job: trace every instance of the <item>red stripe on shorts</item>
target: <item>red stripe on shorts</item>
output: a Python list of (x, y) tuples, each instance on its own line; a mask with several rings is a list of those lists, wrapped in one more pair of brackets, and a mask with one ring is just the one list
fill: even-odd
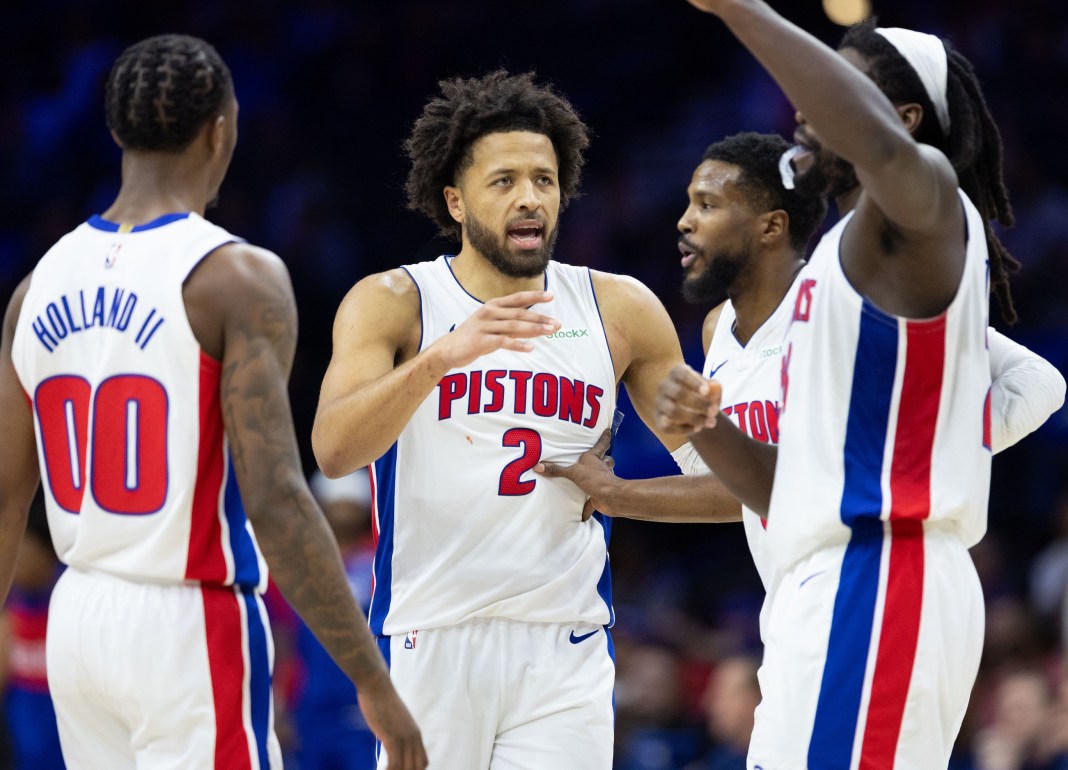
[(218, 770), (251, 770), (252, 765), (244, 718), (245, 684), (244, 640), (242, 630), (242, 618), (238, 600), (233, 590), (225, 588), (202, 587), (208, 655), (213, 694), (216, 729), (215, 758), (214, 767)]

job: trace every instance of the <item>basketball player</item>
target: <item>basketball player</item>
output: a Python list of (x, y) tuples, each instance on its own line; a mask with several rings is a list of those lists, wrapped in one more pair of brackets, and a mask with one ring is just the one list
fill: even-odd
[(551, 261), (560, 211), (576, 193), (588, 130), (565, 99), (530, 76), (498, 72), (480, 78), (444, 80), (441, 94), (427, 103), (406, 144), (412, 165), (407, 184), (409, 204), (462, 243), (459, 253), (365, 278), (350, 291), (336, 315), (333, 357), (325, 377), (312, 442), (323, 472), (336, 477), (371, 462), (377, 532), (376, 583), (369, 615), (395, 682), (423, 729), (431, 762), (447, 767), (608, 770), (612, 762), (614, 665), (607, 627), (613, 622), (607, 556), (608, 525), (600, 515), (584, 521), (585, 494), (565, 480), (539, 478), (531, 470), (541, 461), (572, 463), (613, 423), (618, 382), (625, 384), (639, 414), (649, 423), (659, 381), (682, 357), (671, 321), (655, 295), (635, 280)]
[(993, 281), (1005, 316), (1015, 319), (1006, 277), (1015, 262), (989, 229), (988, 220), (1012, 221), (1001, 174), (1000, 140), (968, 62), (937, 38), (906, 30), (878, 30), (871, 24), (849, 30), (838, 55), (755, 0), (691, 0), (698, 8), (717, 14), (772, 74), (798, 109), (797, 150), (785, 156), (784, 180), (835, 196), (842, 219), (822, 239), (792, 290), (792, 313), (783, 360), (779, 447), (752, 441), (718, 414), (720, 388), (681, 366), (662, 387), (656, 410), (661, 426), (686, 431), (703, 459), (751, 509), (768, 512), (767, 548), (783, 574), (767, 616), (762, 692), (748, 763), (760, 768), (945, 767), (965, 710), (982, 648), (984, 614), (981, 588), (967, 549), (985, 533), (990, 465), (990, 366), (987, 345), (988, 281)]
[[(725, 295), (729, 298), (708, 313), (703, 327), (704, 377), (715, 375), (723, 390), (724, 412), (742, 432), (761, 442), (778, 443), (783, 342), (792, 313), (790, 290), (804, 264), (805, 249), (827, 211), (821, 197), (783, 188), (778, 161), (790, 145), (779, 135), (742, 132), (710, 145), (694, 173), (688, 190), (689, 204), (678, 223), (684, 273), (683, 294), (690, 302), (716, 302)], [(685, 475), (650, 479), (623, 479), (614, 475), (599, 446), (583, 455), (575, 465), (564, 467), (546, 463), (537, 471), (570, 479), (587, 493), (598, 511), (611, 516), (670, 522), (707, 522), (742, 521), (754, 562), (767, 592), (773, 591), (779, 572), (766, 554), (764, 520), (724, 490), (688, 442), (673, 453)], [(992, 407), (998, 418), (992, 422), (993, 449), (996, 453), (1034, 430), (1064, 403), (1065, 381), (1054, 366), (990, 328)]]
[(279, 585), (360, 690), (364, 711), (392, 756), (391, 768), (422, 768), (427, 765), (417, 728), (395, 691), (348, 588), (336, 545), (304, 482), (285, 389), (295, 345), (296, 316), (288, 274), (277, 256), (246, 244), (202, 218), (225, 175), (236, 141), (237, 104), (228, 68), (210, 45), (194, 37), (169, 35), (145, 39), (121, 53), (107, 81), (107, 123), (123, 152), (121, 189), (113, 205), (60, 239), (16, 290), (5, 317), (0, 360), (0, 430), (7, 450), (0, 468), (0, 584), (5, 595), (27, 506), (42, 476), (50, 529), (57, 553), (68, 566), (52, 594), (46, 661), (65, 760), (74, 768), (281, 768), (273, 726), (270, 678), (273, 651), (261, 597), (269, 563)]

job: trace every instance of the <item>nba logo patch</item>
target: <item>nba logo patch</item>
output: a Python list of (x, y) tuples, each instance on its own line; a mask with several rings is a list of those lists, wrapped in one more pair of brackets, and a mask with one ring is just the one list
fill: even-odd
[(105, 259), (104, 268), (109, 269), (113, 267), (117, 259), (117, 257), (122, 247), (122, 243), (113, 243), (107, 253)]
[(416, 645), (416, 639), (418, 630), (414, 630), (405, 636), (404, 648), (410, 650), (415, 649)]

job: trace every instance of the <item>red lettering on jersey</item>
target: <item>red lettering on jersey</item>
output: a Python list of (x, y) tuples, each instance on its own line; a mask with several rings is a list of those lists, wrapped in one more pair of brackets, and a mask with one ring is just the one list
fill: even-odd
[(749, 435), (756, 440), (764, 443), (768, 443), (769, 437), (767, 422), (765, 416), (764, 403), (760, 401), (754, 401), (749, 404)]
[(452, 402), (464, 396), (467, 390), (467, 375), (463, 373), (445, 375), (439, 383), (439, 420), (451, 419)]
[(816, 285), (817, 281), (813, 279), (804, 279), (800, 284), (796, 298), (792, 321), (796, 321), (805, 322), (809, 321), (812, 302), (812, 289)]
[[(447, 374), (438, 384), (438, 420), (447, 420), (453, 417), (453, 403), (466, 399), (467, 414), (494, 413), (502, 411), (507, 401), (517, 415), (532, 413), (540, 417), (553, 418), (592, 428), (597, 424), (601, 409), (601, 400), (605, 391), (601, 388), (554, 374), (541, 372), (497, 370), (475, 371)], [(505, 395), (510, 382), (515, 393)]]
[(500, 383), (500, 379), (508, 374), (506, 370), (491, 370), (486, 372), (485, 379), (486, 388), (490, 392), (491, 396), (489, 403), (484, 408), (484, 412), (499, 412), (503, 408), (504, 398), (504, 386)]
[(583, 426), (591, 428), (597, 424), (600, 411), (600, 399), (604, 394), (604, 390), (596, 386), (589, 385), (586, 390), (586, 399), (587, 403), (591, 408), (591, 415), (583, 422)]
[(468, 414), (477, 414), (480, 410), (480, 402), (482, 378), (482, 372), (477, 370), (470, 373), (470, 386), (468, 390), (469, 395), (468, 400)]
[(559, 384), (559, 419), (577, 424), (581, 423), (584, 404), (584, 394), (585, 386), (582, 381), (575, 381), (562, 377)]
[(527, 411), (527, 383), (531, 378), (533, 373), (528, 371), (510, 371), (509, 376), (515, 383), (515, 403), (514, 410), (516, 414), (525, 414)]
[(779, 441), (779, 431), (778, 427), (779, 407), (776, 403), (769, 401), (765, 401), (765, 407), (764, 411), (767, 421), (769, 439), (770, 443), (778, 445)]
[(558, 386), (559, 381), (557, 376), (539, 372), (533, 379), (533, 399), (532, 408), (534, 413), (539, 416), (546, 417), (556, 416), (558, 412), (559, 398)]
[(741, 431), (746, 435), (750, 435), (746, 417), (750, 404), (745, 402), (734, 405), (734, 413), (737, 418), (737, 424)]

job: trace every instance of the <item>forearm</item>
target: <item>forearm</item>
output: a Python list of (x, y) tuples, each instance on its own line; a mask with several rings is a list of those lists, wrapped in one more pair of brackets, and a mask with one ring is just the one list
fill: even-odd
[(379, 378), (360, 386), (351, 392), (319, 405), (312, 432), (313, 451), (320, 468), (330, 477), (341, 477), (373, 462), (388, 451), (420, 405), (435, 389), (448, 368), (431, 348)]
[(603, 503), (613, 516), (648, 521), (675, 523), (728, 522), (741, 521), (741, 506), (725, 486), (711, 474), (695, 476), (671, 476), (647, 479), (621, 479), (614, 477), (616, 481), (606, 481), (598, 494), (591, 495), (594, 500)]
[(830, 149), (861, 168), (871, 168), (886, 160), (895, 145), (908, 138), (898, 115), (876, 85), (835, 51), (782, 17), (760, 0), (736, 0), (725, 4), (719, 15), (734, 34), (770, 73), (794, 106), (816, 130), (823, 143)]
[(753, 440), (741, 433), (731, 420), (721, 413), (714, 428), (706, 428), (691, 435), (690, 441), (705, 462), (730, 493), (743, 504), (763, 517), (767, 515), (777, 459), (777, 446)]
[(360, 688), (373, 687), (388, 679), (388, 671), (362, 613), (353, 597), (336, 542), (324, 518), (306, 489), (295, 485), (287, 497), (260, 505), (258, 514), (250, 508), (249, 514), (256, 532), (256, 536), (274, 580), (287, 600), (312, 631), (341, 669)]

